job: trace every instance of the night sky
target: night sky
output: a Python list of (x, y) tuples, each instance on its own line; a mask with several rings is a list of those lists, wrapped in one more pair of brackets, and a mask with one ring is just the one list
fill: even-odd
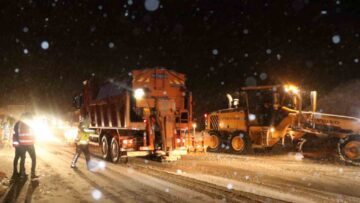
[(195, 108), (197, 114), (223, 107), (226, 93), (234, 93), (242, 86), (281, 83), (291, 81), (306, 88), (316, 89), (323, 93), (341, 84), (360, 77), (360, 3), (356, 0), (330, 0), (326, 1), (304, 0), (183, 0), (113, 0), (82, 0), (1, 0), (0, 5), (0, 58), (1, 74), (0, 87), (1, 93), (0, 104), (8, 104), (29, 102), (45, 108), (62, 109), (70, 110), (72, 96), (80, 90), (82, 81), (94, 76), (100, 80), (125, 77), (131, 69), (151, 68), (159, 66), (172, 69), (187, 74), (189, 88), (193, 91)]

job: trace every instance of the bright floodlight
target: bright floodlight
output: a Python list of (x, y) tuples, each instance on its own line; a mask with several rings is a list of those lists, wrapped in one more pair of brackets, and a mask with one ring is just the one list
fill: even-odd
[(138, 88), (140, 89), (136, 89), (134, 92), (134, 95), (135, 99), (139, 100), (143, 98), (145, 94), (144, 90), (142, 88)]
[(300, 93), (299, 92), (299, 88), (293, 85), (286, 85), (285, 87), (285, 91), (288, 92), (296, 94)]

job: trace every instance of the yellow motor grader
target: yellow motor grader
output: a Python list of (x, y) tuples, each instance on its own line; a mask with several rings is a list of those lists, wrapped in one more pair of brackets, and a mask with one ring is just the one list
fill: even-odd
[[(316, 107), (317, 93), (314, 91), (308, 92), (302, 91), (294, 85), (275, 85), (273, 86), (264, 86), (246, 87), (242, 88), (238, 98), (234, 99), (228, 93), (229, 105), (227, 109), (219, 110), (205, 115), (205, 130), (204, 143), (208, 151), (215, 152), (225, 151), (237, 154), (243, 154), (258, 148), (266, 149), (271, 148), (280, 142), (283, 146), (286, 143), (297, 143), (298, 148), (304, 155), (313, 156), (323, 155), (325, 151), (330, 152), (336, 151), (342, 161), (356, 165), (360, 165), (360, 119), (351, 117), (337, 115), (327, 114), (316, 112)], [(303, 97), (309, 96), (310, 105), (312, 109), (309, 111), (303, 111)]]

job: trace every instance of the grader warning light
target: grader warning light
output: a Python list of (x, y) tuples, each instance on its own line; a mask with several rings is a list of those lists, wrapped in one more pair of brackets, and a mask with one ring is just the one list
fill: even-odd
[(293, 85), (285, 85), (284, 88), (285, 92), (287, 92), (297, 94), (299, 93), (299, 88)]

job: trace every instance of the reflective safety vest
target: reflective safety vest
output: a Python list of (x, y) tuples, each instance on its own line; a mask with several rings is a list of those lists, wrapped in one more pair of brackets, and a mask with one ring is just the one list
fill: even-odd
[(78, 133), (78, 142), (76, 143), (80, 144), (84, 144), (84, 145), (88, 144), (89, 140), (89, 135), (90, 133), (82, 131), (84, 130), (79, 130)]
[(35, 141), (35, 137), (30, 127), (26, 124), (22, 122), (19, 122), (17, 130), (18, 136), (19, 145), (34, 145)]

